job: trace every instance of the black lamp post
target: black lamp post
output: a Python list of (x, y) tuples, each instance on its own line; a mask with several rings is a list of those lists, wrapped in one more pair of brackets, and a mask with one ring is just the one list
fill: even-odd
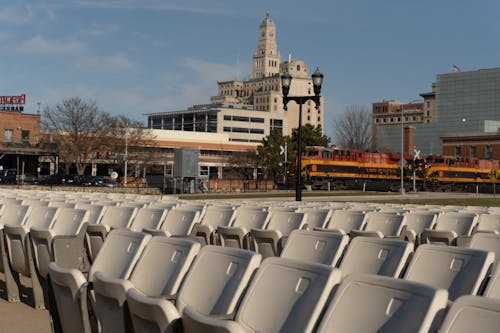
[(297, 137), (297, 160), (296, 183), (296, 201), (302, 201), (302, 176), (301, 172), (302, 140), (302, 104), (311, 99), (316, 105), (316, 109), (319, 109), (320, 105), (320, 94), (324, 75), (317, 69), (312, 75), (312, 80), (314, 91), (314, 95), (308, 96), (288, 96), (292, 78), (288, 72), (281, 75), (281, 82), (282, 86), (284, 110), (287, 110), (287, 103), (294, 100), (299, 106), (299, 117)]

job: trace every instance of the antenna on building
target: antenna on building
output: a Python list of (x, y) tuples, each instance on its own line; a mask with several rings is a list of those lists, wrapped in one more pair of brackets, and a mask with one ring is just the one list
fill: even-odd
[(236, 61), (237, 69), (237, 73), (236, 73), (237, 75), (236, 78), (238, 82), (240, 79), (240, 78), (239, 74), (240, 76), (239, 69), (240, 65), (239, 52), (239, 48), (237, 51), (237, 63)]
[(39, 102), (36, 103), (37, 106), (36, 111), (39, 116), (40, 114), (40, 109), (41, 103)]

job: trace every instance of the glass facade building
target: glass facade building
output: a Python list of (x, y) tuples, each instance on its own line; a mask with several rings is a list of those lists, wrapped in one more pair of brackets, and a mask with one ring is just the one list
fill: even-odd
[[(455, 134), (497, 132), (500, 128), (500, 68), (472, 71), (437, 75), (436, 88), (436, 117), (435, 122), (419, 124), (411, 124), (415, 129), (415, 146), (425, 155), (442, 153), (442, 142), (441, 137)], [(377, 140), (384, 149), (393, 152), (401, 152), (401, 126), (377, 126)]]

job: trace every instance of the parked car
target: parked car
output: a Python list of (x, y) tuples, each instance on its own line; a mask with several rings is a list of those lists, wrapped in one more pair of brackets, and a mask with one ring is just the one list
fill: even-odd
[(17, 182), (17, 173), (16, 169), (6, 169), (4, 170), (0, 170), (0, 184), (16, 184)]
[(121, 185), (121, 184), (110, 179), (102, 177), (97, 177), (97, 186), (112, 187), (120, 187)]

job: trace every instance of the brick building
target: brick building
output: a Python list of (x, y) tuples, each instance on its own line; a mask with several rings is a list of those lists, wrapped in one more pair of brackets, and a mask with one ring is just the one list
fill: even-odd
[(39, 171), (39, 156), (55, 156), (56, 152), (48, 148), (41, 142), (40, 119), (40, 114), (30, 114), (24, 113), (24, 108), (25, 94), (18, 96), (0, 96), (0, 107), (0, 133), (1, 137), (0, 144), (0, 169), (16, 169), (19, 175), (23, 171), (35, 174)]

